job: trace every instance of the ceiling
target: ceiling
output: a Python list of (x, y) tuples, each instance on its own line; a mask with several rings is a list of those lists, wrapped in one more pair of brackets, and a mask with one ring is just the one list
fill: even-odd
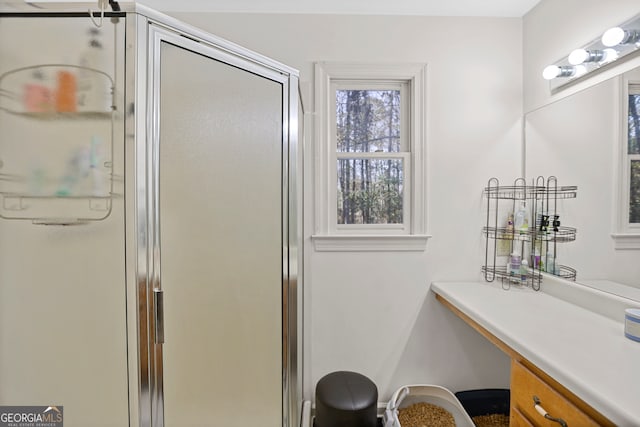
[(499, 17), (521, 17), (534, 7), (540, 0), (320, 0), (169, 0), (140, 0), (141, 3), (160, 11), (169, 12), (243, 12), (270, 13), (325, 13), (348, 14), (405, 15), (443, 16), (476, 16)]

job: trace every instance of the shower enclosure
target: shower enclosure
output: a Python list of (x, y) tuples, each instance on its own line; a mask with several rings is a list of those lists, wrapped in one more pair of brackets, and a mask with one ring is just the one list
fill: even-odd
[(137, 4), (111, 2), (107, 10), (96, 11), (96, 3), (29, 3), (0, 1), (0, 406), (56, 406), (64, 413), (64, 426), (297, 426), (301, 399), (298, 355), (300, 350), (299, 227), (298, 75), (295, 70)]

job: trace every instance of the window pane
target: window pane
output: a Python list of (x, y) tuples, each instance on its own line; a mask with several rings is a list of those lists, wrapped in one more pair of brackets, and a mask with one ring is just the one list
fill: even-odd
[(640, 94), (629, 94), (629, 102), (628, 131), (628, 154), (640, 154)]
[(372, 159), (355, 158), (351, 159), (338, 159), (337, 164), (337, 224), (401, 224), (403, 220), (403, 194), (404, 172), (402, 159)]
[(336, 90), (337, 152), (401, 152), (400, 131), (400, 90)]
[(632, 160), (630, 168), (630, 198), (629, 223), (640, 223), (640, 160)]

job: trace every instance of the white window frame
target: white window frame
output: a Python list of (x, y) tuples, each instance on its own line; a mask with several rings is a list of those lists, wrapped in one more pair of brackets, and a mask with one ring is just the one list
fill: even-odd
[[(427, 233), (426, 130), (426, 64), (367, 64), (322, 62), (315, 65), (315, 101), (316, 121), (315, 144), (315, 218), (316, 232), (312, 237), (316, 250), (323, 251), (423, 251), (429, 237)], [(409, 114), (407, 125), (400, 130), (408, 135), (408, 151), (393, 153), (337, 153), (335, 114), (335, 89), (340, 87), (378, 89), (391, 82), (400, 83), (407, 88), (401, 95)], [(369, 224), (347, 225), (337, 224), (337, 159), (343, 157), (402, 158), (404, 162), (403, 203), (404, 224)]]
[(617, 202), (613, 204), (618, 208), (615, 216), (617, 222), (614, 233), (612, 233), (616, 249), (640, 249), (640, 224), (630, 223), (629, 220), (630, 198), (630, 168), (632, 160), (640, 160), (640, 155), (630, 155), (628, 152), (628, 118), (629, 110), (628, 106), (630, 94), (635, 93), (640, 94), (640, 81), (632, 79), (626, 78), (620, 78), (622, 84), (620, 89), (621, 99), (619, 108), (621, 121), (620, 119), (618, 153), (618, 183)]

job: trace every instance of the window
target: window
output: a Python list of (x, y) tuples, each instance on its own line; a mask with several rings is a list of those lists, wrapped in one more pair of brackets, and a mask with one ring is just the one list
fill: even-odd
[(640, 82), (623, 78), (623, 95), (621, 105), (622, 117), (621, 124), (619, 182), (619, 196), (617, 221), (618, 221), (617, 229), (613, 234), (616, 249), (640, 249)]
[(628, 191), (626, 191), (628, 212), (627, 221), (630, 228), (637, 228), (640, 232), (640, 84), (630, 84), (629, 86), (627, 115), (628, 119), (627, 143), (625, 168), (628, 175), (628, 181), (625, 180), (628, 185)]
[(315, 245), (317, 250), (423, 250), (428, 237), (425, 233), (426, 223), (424, 120), (424, 85), (426, 74), (425, 65), (366, 65), (321, 63), (316, 65), (316, 113), (318, 119), (316, 137), (316, 224)]
[(410, 156), (410, 145), (407, 139), (406, 112), (407, 82), (367, 83), (336, 81), (331, 85), (332, 109), (331, 124), (336, 128), (331, 134), (336, 153), (336, 183), (337, 199), (336, 220), (337, 228), (357, 230), (366, 225), (367, 229), (377, 227), (383, 229), (402, 229), (407, 220), (405, 213), (409, 211), (404, 179)]

